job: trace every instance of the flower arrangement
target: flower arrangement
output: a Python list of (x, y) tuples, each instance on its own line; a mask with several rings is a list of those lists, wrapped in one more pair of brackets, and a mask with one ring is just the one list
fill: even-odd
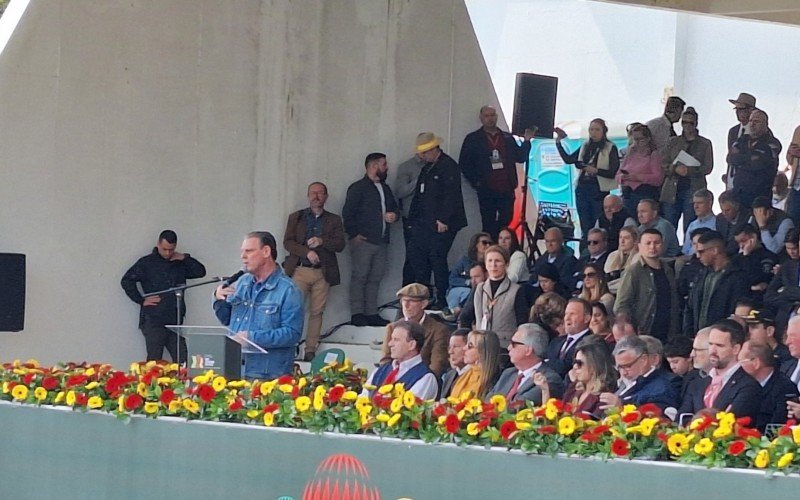
[(567, 404), (552, 398), (539, 407), (516, 404), (512, 406), (499, 394), (484, 402), (469, 393), (439, 401), (422, 401), (398, 383), (379, 387), (365, 386), (366, 371), (354, 368), (350, 362), (328, 365), (316, 374), (283, 377), (267, 381), (228, 380), (210, 371), (190, 379), (183, 368), (164, 362), (133, 363), (126, 373), (105, 364), (69, 363), (45, 369), (34, 360), (0, 365), (0, 399), (23, 404), (65, 406), (84, 412), (92, 410), (111, 413), (124, 420), (138, 414), (150, 419), (167, 416), (267, 426), (304, 429), (314, 432), (358, 433), (405, 439), (419, 439), (428, 443), (448, 443), (517, 449), (530, 454), (559, 454), (606, 459), (634, 459), (669, 460), (712, 467), (754, 468), (787, 473), (800, 471), (800, 427), (789, 421), (771, 440), (749, 426), (749, 420), (725, 412), (699, 414), (685, 429), (671, 422), (656, 405), (628, 406), (609, 410), (601, 421), (590, 420)]

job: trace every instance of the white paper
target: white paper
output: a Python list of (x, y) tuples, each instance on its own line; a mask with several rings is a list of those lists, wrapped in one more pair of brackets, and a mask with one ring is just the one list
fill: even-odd
[(689, 167), (697, 167), (701, 165), (697, 159), (690, 155), (685, 151), (681, 150), (676, 158), (672, 164), (677, 164), (679, 163)]

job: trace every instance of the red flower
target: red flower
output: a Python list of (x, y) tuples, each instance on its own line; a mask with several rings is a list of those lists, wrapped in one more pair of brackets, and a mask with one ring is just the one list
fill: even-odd
[(625, 423), (628, 424), (632, 423), (637, 421), (641, 416), (639, 412), (634, 411), (623, 416), (621, 420)]
[(232, 411), (237, 411), (241, 409), (242, 409), (243, 405), (242, 399), (236, 398), (234, 401), (229, 404), (229, 410)]
[(433, 416), (437, 417), (437, 418), (442, 416), (446, 413), (446, 409), (444, 405), (440, 404), (436, 404), (433, 409)]
[(707, 429), (714, 421), (711, 417), (707, 416), (704, 416), (702, 422), (695, 428), (695, 432), (700, 433), (701, 433)]
[[(564, 411), (565, 408), (564, 405), (563, 401), (559, 400), (555, 400), (553, 404), (555, 407), (559, 412)], [(571, 411), (571, 406), (570, 409)]]
[(66, 383), (66, 387), (69, 388), (83, 384), (88, 380), (88, 376), (81, 374), (77, 374), (79, 375), (74, 375), (68, 378)]
[(539, 433), (542, 434), (553, 434), (557, 431), (556, 430), (555, 426), (550, 425), (546, 425), (539, 428)]
[(252, 398), (256, 398), (261, 396), (260, 388), (260, 384), (255, 384), (252, 389), (251, 392), (251, 396)]
[(420, 425), (418, 421), (414, 420), (412, 420), (410, 424), (411, 428), (418, 430)]
[(176, 396), (173, 390), (169, 389), (165, 389), (167, 390), (162, 391), (161, 395), (159, 399), (165, 406), (169, 406), (170, 403), (174, 400)]
[(537, 417), (544, 417), (546, 414), (546, 408), (544, 407), (540, 407), (534, 411), (534, 416)]
[(265, 406), (263, 410), (264, 413), (273, 413), (279, 409), (279, 405), (276, 403), (272, 403), (270, 404)]
[(126, 410), (131, 411), (137, 409), (143, 405), (143, 398), (137, 394), (132, 394), (125, 400), (124, 405)]
[(42, 387), (49, 391), (55, 390), (58, 387), (59, 383), (58, 379), (54, 377), (49, 376), (44, 378), (42, 381)]
[(491, 423), (489, 419), (483, 418), (485, 419), (480, 420), (477, 426), (478, 430), (481, 431), (483, 430), (491, 424), (489, 423)]
[(658, 439), (664, 443), (666, 444), (668, 441), (668, 436), (663, 432), (659, 432), (657, 435)]
[(328, 398), (330, 403), (337, 403), (342, 397), (345, 391), (344, 387), (336, 385), (329, 392)]
[(150, 371), (143, 376), (142, 376), (141, 380), (144, 384), (149, 385), (151, 384), (153, 379), (157, 377), (157, 372), (154, 370), (150, 370)]
[(491, 403), (483, 403), (483, 405), (481, 407), (481, 411), (494, 411), (494, 405)]
[(36, 375), (35, 373), (32, 372), (26, 373), (23, 378), (23, 382), (26, 386), (31, 384), (34, 379)]
[[(792, 434), (792, 430), (787, 421), (787, 424), (783, 426), (779, 429), (778, 435), (781, 436), (791, 436)], [(740, 428), (739, 433), (741, 430)], [(738, 436), (741, 437), (743, 436)]]
[(656, 405), (652, 403), (646, 403), (638, 408), (640, 413), (649, 417), (661, 417), (662, 413), (661, 409)]
[(746, 442), (738, 440), (732, 442), (728, 447), (728, 452), (730, 455), (737, 456), (744, 452), (746, 448)]
[(600, 438), (599, 434), (594, 433), (590, 431), (588, 431), (583, 433), (580, 437), (580, 439), (584, 441), (589, 443), (593, 443), (598, 442)]
[(466, 405), (467, 402), (465, 401), (462, 402), (457, 404), (454, 409), (455, 409), (456, 412), (461, 412), (459, 411), (463, 410)]
[(200, 384), (197, 389), (197, 393), (200, 399), (206, 403), (210, 403), (216, 395), (216, 391), (210, 386), (206, 384)]
[(280, 377), (279, 376), (277, 384), (279, 385), (288, 384), (293, 384), (294, 380), (292, 376), (288, 375), (284, 375)]
[(612, 443), (611, 448), (611, 452), (615, 455), (622, 457), (628, 455), (629, 451), (629, 443), (625, 440), (620, 438), (616, 438)]
[(446, 417), (445, 422), (445, 428), (447, 432), (451, 434), (455, 434), (460, 428), (460, 421), (456, 414), (451, 414)]
[(492, 411), (483, 412), (483, 414), (482, 414), (484, 418), (491, 419), (498, 418), (499, 414), (494, 410), (490, 410)]
[(300, 389), (299, 386), (294, 386), (292, 390), (291, 395), (292, 399), (296, 399), (299, 397), (299, 393)]
[(736, 423), (741, 426), (749, 426), (751, 423), (751, 417), (749, 416), (744, 416), (736, 419)]
[[(737, 436), (743, 439), (752, 438), (750, 437), (758, 439), (762, 436), (759, 431), (755, 429), (744, 427), (738, 427), (736, 431)], [(790, 429), (788, 434), (792, 434)], [(779, 433), (779, 435), (785, 435)]]
[(512, 420), (508, 420), (501, 425), (500, 430), (501, 435), (505, 440), (509, 440), (517, 431), (517, 427), (516, 422)]
[(84, 406), (86, 405), (88, 401), (88, 397), (86, 394), (82, 393), (76, 393), (75, 403), (80, 406)]
[(591, 431), (591, 432), (595, 433), (593, 434), (599, 435), (604, 433), (609, 430), (609, 426), (604, 424), (603, 424), (595, 426)]

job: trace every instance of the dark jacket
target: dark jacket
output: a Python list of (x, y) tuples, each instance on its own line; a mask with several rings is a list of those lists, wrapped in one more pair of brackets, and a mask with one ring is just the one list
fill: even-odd
[(787, 400), (798, 396), (798, 388), (787, 376), (776, 369), (771, 376), (762, 390), (762, 396), (761, 405), (755, 421), (755, 427), (763, 433), (767, 425), (771, 423), (784, 424), (787, 420), (787, 409), (786, 402)]
[[(566, 290), (571, 291), (575, 290), (577, 282), (577, 278), (575, 274), (577, 270), (578, 262), (574, 256), (567, 254), (565, 250), (558, 254), (552, 264), (559, 270), (559, 282), (564, 286)], [(530, 279), (532, 283), (538, 281), (538, 274), (542, 266), (548, 262), (549, 253), (543, 253), (536, 261)]]
[(736, 244), (734, 230), (740, 225), (749, 221), (752, 216), (751, 209), (742, 206), (739, 213), (734, 221), (730, 221), (721, 213), (716, 215), (716, 230), (722, 234), (726, 241), (726, 249), (731, 256), (739, 251), (738, 242)]
[(564, 354), (563, 358), (560, 356), (561, 350), (568, 337), (567, 335), (562, 335), (552, 340), (548, 345), (545, 358), (545, 363), (551, 368), (557, 372), (560, 376), (564, 377), (573, 366), (576, 350), (581, 341), (585, 339), (588, 335), (592, 335), (591, 330), (587, 330), (584, 334), (570, 345)]
[(610, 220), (607, 219), (604, 211), (601, 211), (598, 217), (597, 227), (601, 228), (606, 230), (608, 235), (608, 247), (607, 249), (609, 253), (617, 250), (619, 242), (619, 232), (629, 218), (635, 222), (634, 226), (639, 226), (635, 216), (631, 216), (627, 210), (623, 207), (620, 211), (615, 213)]
[[(713, 408), (722, 411), (730, 411), (738, 417), (750, 416), (754, 423), (761, 404), (762, 388), (756, 380), (739, 367), (723, 387), (714, 402)], [(704, 378), (698, 378), (690, 384), (685, 397), (678, 412), (679, 416), (685, 413), (695, 414), (706, 407), (704, 400), (705, 392), (713, 378), (709, 376)]]
[[(485, 188), (484, 184), (487, 176), (492, 172), (491, 152), (486, 132), (481, 128), (467, 135), (464, 140), (459, 157), (459, 165), (465, 177), (473, 188), (479, 191)], [(518, 181), (516, 163), (524, 163), (528, 158), (531, 146), (530, 142), (524, 142), (520, 147), (509, 132), (500, 131), (506, 154), (503, 163), (503, 170), (508, 176), (508, 182), (512, 189), (516, 188)]]
[(777, 275), (774, 276), (765, 293), (764, 299), (765, 305), (771, 308), (776, 314), (776, 338), (780, 338), (780, 336), (785, 330), (792, 310), (800, 303), (800, 286), (798, 286), (800, 276), (799, 271), (800, 261), (789, 261), (782, 265)]
[[(773, 271), (774, 266), (779, 263), (777, 255), (760, 245), (752, 252), (746, 256), (742, 254), (736, 254), (733, 259), (739, 261), (739, 265), (746, 273), (749, 287), (763, 283), (768, 285), (772, 280), (774, 276)], [(750, 293), (753, 298), (759, 299), (763, 299), (763, 293), (758, 293), (751, 291)]]
[(461, 176), (459, 167), (451, 157), (442, 152), (434, 164), (427, 164), (422, 168), (409, 212), (409, 218), (414, 225), (419, 225), (435, 231), (437, 220), (447, 225), (450, 232), (457, 232), (468, 224), (463, 202), (461, 187)]
[(630, 389), (623, 392), (620, 396), (623, 404), (632, 404), (638, 406), (648, 403), (656, 404), (663, 410), (670, 407), (677, 408), (680, 403), (680, 396), (670, 374), (663, 369), (658, 368), (646, 376), (641, 376), (637, 378), (635, 383)]
[[(639, 258), (627, 267), (622, 277), (614, 306), (614, 313), (626, 312), (636, 318), (642, 334), (651, 332), (657, 311), (655, 281), (652, 269), (646, 265), (643, 258)], [(671, 304), (670, 325), (668, 331), (668, 338), (678, 334), (680, 328), (679, 299), (675, 282), (674, 270), (668, 261), (661, 259), (661, 265), (671, 286)]]
[[(389, 243), (389, 223), (385, 224), (385, 230), (380, 194), (376, 188), (375, 183), (366, 176), (350, 185), (347, 191), (346, 200), (342, 212), (344, 227), (349, 240), (360, 234), (366, 238), (368, 242), (377, 245)], [(382, 181), (380, 185), (384, 192), (386, 212), (398, 212), (398, 206), (390, 188)]]
[[(324, 210), (320, 217), (322, 221), (322, 234), (318, 237), (322, 238), (322, 246), (312, 249), (318, 254), (326, 282), (331, 286), (339, 285), (340, 281), (340, 273), (336, 253), (342, 251), (345, 247), (345, 235), (342, 220), (339, 216)], [(283, 243), (285, 248), (289, 253), (283, 264), (284, 270), (288, 276), (292, 276), (300, 260), (305, 258), (310, 249), (306, 243), (307, 215), (311, 209), (303, 209), (289, 215)]]
[[(538, 406), (543, 405), (541, 389), (533, 383), (533, 375), (518, 386), (516, 393), (508, 402), (520, 402), (529, 401)], [(515, 367), (511, 366), (502, 372), (497, 382), (486, 397), (488, 398), (496, 394), (507, 396), (516, 381), (520, 371)], [(555, 371), (543, 362), (538, 369), (534, 370), (534, 373), (542, 373), (547, 379), (550, 390), (550, 397), (560, 399), (564, 392), (565, 388), (563, 378)]]
[[(137, 287), (137, 283), (141, 284), (142, 291), (146, 294), (186, 284), (187, 279), (202, 278), (206, 273), (206, 269), (201, 263), (185, 252), (183, 260), (167, 260), (160, 256), (155, 246), (150, 254), (139, 259), (124, 275), (121, 280), (121, 285), (128, 297), (133, 301), (141, 305), (144, 300)], [(182, 302), (180, 317), (180, 322), (176, 315), (176, 296), (172, 293), (160, 295), (160, 302), (153, 306), (142, 306), (140, 310), (139, 328), (146, 324), (150, 326), (161, 326), (180, 323), (185, 315), (185, 302)]]
[(737, 197), (742, 198), (744, 205), (749, 205), (753, 198), (759, 196), (771, 196), (772, 188), (777, 171), (779, 160), (779, 155), (782, 147), (779, 141), (767, 133), (751, 143), (751, 137), (748, 133), (737, 139), (733, 146), (738, 149), (738, 153), (728, 153), (727, 161), (735, 168), (734, 185), (734, 191)]
[(701, 329), (729, 316), (734, 311), (737, 300), (749, 296), (750, 292), (747, 273), (740, 266), (736, 260), (731, 260), (727, 267), (723, 269), (722, 274), (714, 289), (709, 303), (705, 322), (702, 324), (699, 317), (703, 298), (705, 281), (710, 272), (710, 268), (706, 267), (700, 270), (691, 289), (684, 312), (683, 334), (693, 337)]

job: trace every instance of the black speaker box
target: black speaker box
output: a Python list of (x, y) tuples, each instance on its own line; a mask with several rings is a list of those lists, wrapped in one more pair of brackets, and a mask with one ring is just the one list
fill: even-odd
[(535, 136), (545, 138), (552, 138), (554, 125), (558, 78), (549, 76), (525, 73), (517, 73), (514, 104), (512, 132), (517, 135), (522, 136), (526, 128), (539, 127)]
[(16, 332), (23, 330), (24, 326), (25, 294), (26, 282), (26, 258), (25, 254), (0, 253), (0, 331)]

